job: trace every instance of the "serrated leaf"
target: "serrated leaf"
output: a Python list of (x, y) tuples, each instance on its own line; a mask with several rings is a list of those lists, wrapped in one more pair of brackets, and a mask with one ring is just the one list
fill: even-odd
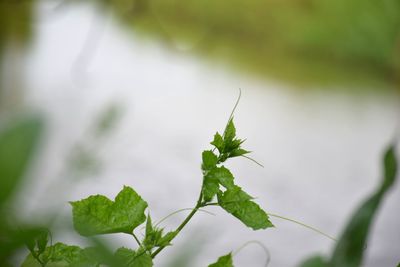
[(357, 267), (361, 265), (369, 230), (376, 213), (383, 198), (387, 191), (395, 182), (397, 170), (397, 161), (394, 146), (391, 146), (386, 150), (383, 161), (384, 171), (382, 182), (379, 188), (354, 212), (341, 237), (337, 243), (330, 261), (330, 266), (335, 267)]
[(217, 132), (214, 136), (214, 138), (212, 142), (210, 144), (216, 147), (219, 152), (222, 153), (223, 151), (224, 141), (222, 136)]
[(8, 125), (4, 128), (0, 129), (0, 202), (0, 206), (13, 194), (24, 174), (28, 166), (30, 160), (34, 152), (40, 136), (43, 126), (43, 122), (37, 118), (24, 118)]
[(314, 256), (305, 261), (301, 263), (300, 267), (329, 267), (330, 265), (325, 261), (323, 257), (319, 256)]
[(229, 155), (228, 156), (228, 157), (232, 157), (232, 155), (231, 155), (235, 150), (240, 149), (241, 144), (245, 141), (240, 139), (235, 139), (233, 140), (225, 141), (224, 145), (224, 149), (223, 152)]
[(152, 225), (152, 223), (150, 215), (148, 215), (146, 225), (146, 230), (145, 237), (143, 241), (143, 245), (144, 245), (146, 249), (150, 250), (154, 247), (157, 246), (158, 241), (160, 240), (162, 235), (163, 229), (158, 229)]
[(208, 178), (204, 177), (202, 189), (202, 192), (204, 201), (208, 202), (212, 200), (214, 197), (219, 191), (219, 185), (218, 180), (212, 178)]
[(239, 148), (234, 150), (229, 154), (229, 157), (236, 157), (244, 155), (249, 153), (251, 152), (244, 149)]
[[(48, 238), (49, 232), (47, 229), (40, 228), (42, 229), (37, 228), (39, 229), (24, 229), (20, 230), (20, 234), (25, 240), (25, 244), (29, 250), (29, 251), (35, 255), (39, 255), (43, 253), (45, 250), (48, 242)], [(1, 248), (1, 243), (0, 245), (0, 250)]]
[(44, 252), (46, 248), (48, 241), (48, 236), (49, 234), (47, 230), (43, 231), (42, 231), (38, 237), (37, 240), (38, 253), (40, 254)]
[(218, 161), (218, 157), (211, 151), (203, 151), (202, 156), (202, 170), (204, 171), (208, 171), (216, 167), (217, 161)]
[(250, 196), (239, 187), (235, 185), (233, 188), (229, 189), (222, 193), (218, 193), (218, 202), (221, 207), (244, 223), (247, 226), (254, 230), (263, 229), (274, 226), (269, 220), (269, 218), (265, 211), (260, 208), (259, 205), (252, 201), (252, 197)]
[(221, 167), (215, 168), (208, 172), (208, 173), (205, 177), (205, 179), (214, 180), (226, 188), (229, 189), (234, 187), (234, 178), (232, 174), (228, 169), (223, 166)]
[(211, 170), (204, 176), (203, 191), (203, 197), (206, 202), (211, 201), (215, 195), (219, 192), (219, 185), (221, 185), (225, 187), (226, 188), (232, 188), (234, 185), (234, 181), (233, 183), (234, 178), (232, 174), (228, 169), (223, 166), (221, 167), (216, 167)]
[(218, 258), (217, 262), (214, 263), (209, 265), (208, 267), (233, 267), (233, 264), (232, 255), (230, 252), (229, 254), (222, 256)]
[(120, 248), (116, 251), (115, 255), (121, 266), (128, 267), (152, 267), (153, 265), (152, 259), (150, 255), (144, 251), (136, 251), (138, 252), (125, 248)]
[(174, 237), (179, 233), (175, 231), (171, 231), (166, 234), (157, 242), (157, 246), (158, 246), (162, 247), (171, 245), (171, 243), (172, 239), (176, 238)]
[(223, 140), (224, 138), (224, 143), (231, 142), (235, 138), (236, 134), (236, 129), (233, 122), (233, 118), (231, 118), (228, 122), (224, 131)]
[(152, 223), (150, 215), (148, 215), (146, 225), (146, 230), (145, 237), (143, 241), (143, 243), (144, 247), (148, 250), (150, 250), (155, 247), (161, 247), (171, 245), (170, 243), (172, 239), (176, 236), (177, 232), (173, 231), (167, 233), (167, 234), (163, 235), (163, 231), (164, 229), (153, 226)]
[[(39, 255), (40, 260), (46, 263), (46, 267), (94, 267), (99, 264), (88, 257), (83, 249), (77, 246), (69, 246), (65, 244), (61, 243), (57, 243), (54, 245), (46, 248), (43, 254)], [(21, 267), (41, 267), (41, 265), (30, 253), (25, 260)]]
[(143, 223), (146, 219), (144, 212), (148, 204), (130, 187), (124, 186), (123, 190), (117, 195), (114, 202), (104, 196), (100, 195), (91, 196), (85, 199), (71, 203), (73, 210), (73, 221), (75, 230), (80, 234), (84, 236), (88, 236), (100, 234), (119, 233), (131, 233), (138, 226)]
[(148, 214), (146, 224), (146, 236), (145, 234), (146, 238), (148, 235), (152, 234), (154, 230), (153, 229), (152, 221), (151, 218), (150, 214)]

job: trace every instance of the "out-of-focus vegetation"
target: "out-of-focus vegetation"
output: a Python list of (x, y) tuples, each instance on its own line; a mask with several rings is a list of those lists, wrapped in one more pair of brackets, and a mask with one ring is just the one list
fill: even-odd
[(14, 211), (10, 207), (10, 203), (22, 182), (25, 175), (26, 175), (38, 144), (43, 125), (42, 121), (37, 118), (30, 117), (28, 118), (20, 118), (1, 126), (0, 131), (0, 261), (3, 266), (12, 266), (10, 260), (17, 250), (25, 246), (28, 242), (41, 233), (39, 228), (19, 224), (14, 217)]
[(188, 1), (168, 0), (116, 0), (105, 2), (127, 26), (158, 37), (173, 47), (188, 48), (213, 58), (222, 59), (245, 70), (251, 70), (263, 76), (296, 83), (302, 85), (323, 85), (341, 83), (363, 86), (375, 86), (379, 84), (395, 84), (400, 74), (400, 2), (396, 0), (385, 0), (381, 1), (363, 0), (291, 0), (287, 1), (271, 0), (230, 1), (220, 0)]
[(9, 113), (18, 110), (23, 103), (25, 85), (24, 84), (24, 75), (23, 71), (24, 65), (24, 53), (33, 38), (33, 20), (34, 22), (36, 0), (23, 0), (19, 1), (7, 0), (1, 0), (0, 3), (0, 118)]
[[(60, 243), (52, 244), (52, 238), (47, 229), (28, 225), (15, 219), (9, 207), (12, 198), (29, 167), (30, 159), (34, 158), (42, 127), (42, 121), (36, 118), (26, 117), (3, 126), (0, 130), (0, 186), (0, 260), (4, 266), (14, 266), (13, 257), (24, 245), (30, 252), (22, 266), (26, 267), (33, 266), (99, 266), (100, 263), (107, 266), (126, 266), (151, 267), (153, 258), (170, 243), (200, 207), (219, 205), (251, 228), (256, 229), (272, 226), (260, 211), (259, 205), (251, 205), (250, 196), (233, 184), (233, 176), (226, 168), (215, 166), (220, 161), (225, 161), (229, 157), (241, 156), (249, 152), (239, 147), (242, 141), (235, 138), (235, 127), (229, 122), (222, 137), (217, 133), (211, 143), (221, 154), (217, 157), (212, 150), (203, 152), (202, 168), (204, 177), (202, 189), (196, 206), (176, 231), (169, 232), (163, 236), (162, 229), (154, 226), (148, 214), (144, 239), (141, 243), (133, 232), (133, 228), (146, 220), (145, 210), (148, 205), (131, 189), (125, 186), (114, 203), (121, 202), (125, 205), (116, 205), (103, 196), (98, 195), (73, 203), (74, 221), (75, 228), (82, 236), (120, 232), (130, 234), (136, 239), (139, 247), (137, 251), (121, 248), (114, 254), (103, 244), (95, 239), (91, 241), (95, 246), (82, 249), (76, 246), (70, 246)], [(383, 161), (383, 178), (381, 184), (355, 212), (339, 240), (329, 261), (319, 256), (311, 258), (300, 265), (303, 267), (356, 267), (361, 266), (367, 238), (374, 218), (385, 195), (394, 184), (397, 176), (397, 162), (394, 144), (386, 150)], [(209, 266), (233, 266), (231, 252)], [(256, 228), (250, 221), (266, 219), (268, 223)], [(219, 184), (228, 188), (221, 194)], [(134, 206), (128, 211), (124, 211), (127, 205)], [(218, 202), (211, 201), (218, 193)], [(91, 206), (88, 210), (87, 205)]]
[[(302, 85), (325, 85), (348, 83), (359, 86), (395, 85), (400, 77), (400, 1), (392, 0), (373, 1), (317, 0), (299, 0), (283, 1), (275, 0), (227, 1), (217, 0), (213, 1), (141, 0), (115, 0), (98, 2), (115, 13), (126, 27), (160, 39), (179, 51), (192, 51), (261, 75)], [(2, 266), (13, 266), (14, 256), (25, 246), (31, 253), (27, 260), (26, 266), (38, 265), (37, 256), (44, 253), (46, 259), (56, 261), (59, 256), (64, 257), (64, 252), (86, 257), (88, 252), (99, 252), (78, 249), (74, 247), (51, 243), (48, 230), (16, 220), (13, 200), (25, 178), (39, 142), (43, 124), (40, 119), (30, 117), (17, 119), (0, 125), (0, 262)], [(322, 257), (312, 258), (302, 266), (360, 266), (368, 233), (373, 219), (385, 194), (394, 182), (396, 174), (396, 161), (392, 147), (386, 154), (384, 165), (386, 170), (382, 184), (352, 217), (328, 262)], [(37, 0), (1, 0), (0, 5), (0, 66), (3, 70), (11, 67), (4, 62), (5, 50), (18, 54), (26, 48), (33, 37), (33, 22)], [(98, 165), (93, 152), (104, 133), (113, 127), (113, 123), (118, 114), (117, 109), (110, 109), (91, 133), (92, 144), (80, 144), (73, 149), (66, 168), (78, 178), (86, 171), (96, 169)], [(19, 83), (18, 63), (13, 79), (16, 83), (3, 84), (3, 72), (0, 73), (0, 117), (2, 124), (6, 116), (1, 112), (16, 104), (12, 99), (22, 88)], [(215, 190), (215, 184), (210, 182), (210, 189)]]
[(341, 237), (336, 244), (330, 260), (326, 260), (322, 257), (318, 256), (309, 259), (302, 264), (301, 267), (357, 267), (362, 265), (363, 257), (366, 249), (369, 232), (375, 216), (386, 193), (393, 185), (396, 179), (398, 164), (395, 153), (395, 146), (390, 146), (385, 153), (382, 164), (383, 168), (383, 173), (380, 186), (370, 195), (354, 213), (351, 217), (349, 222), (346, 226)]
[(18, 1), (6, 0), (2, 0), (0, 3), (0, 61), (1, 59), (2, 51), (6, 45), (17, 45), (24, 46), (29, 42), (32, 37), (32, 23), (34, 16), (34, 8), (37, 1), (35, 0), (26, 0)]
[[(365, 88), (386, 85), (399, 87), (400, 67), (400, 2), (396, 0), (368, 1), (358, 0), (290, 0), (286, 1), (272, 0), (229, 1), (221, 0), (188, 1), (168, 0), (122, 0), (100, 1), (75, 0), (78, 2), (93, 2), (113, 11), (128, 30), (132, 29), (154, 37), (179, 50), (191, 51), (225, 63), (246, 72), (255, 73), (263, 77), (294, 83), (299, 86), (318, 87), (329, 85), (342, 84)], [(25, 44), (33, 36), (31, 31), (35, 5), (40, 2), (33, 0), (14, 1), (4, 0), (0, 2), (0, 60), (2, 51), (7, 44)]]

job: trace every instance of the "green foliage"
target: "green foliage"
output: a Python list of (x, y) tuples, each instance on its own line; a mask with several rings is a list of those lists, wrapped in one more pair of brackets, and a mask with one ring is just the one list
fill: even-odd
[[(211, 144), (215, 149), (203, 151), (201, 168), (203, 176), (203, 181), (198, 199), (195, 206), (190, 213), (175, 230), (164, 233), (164, 229), (153, 224), (151, 216), (146, 216), (147, 203), (130, 187), (124, 186), (113, 201), (102, 195), (96, 195), (77, 201), (71, 202), (74, 227), (79, 234), (87, 236), (116, 233), (125, 233), (131, 235), (138, 245), (135, 250), (122, 247), (112, 252), (97, 239), (89, 239), (97, 246), (86, 248), (82, 248), (61, 243), (51, 244), (49, 230), (26, 227), (20, 230), (16, 230), (0, 218), (0, 259), (4, 262), (3, 266), (10, 266), (7, 261), (10, 255), (24, 243), (30, 252), (21, 267), (90, 267), (94, 266), (127, 267), (152, 267), (154, 258), (165, 248), (172, 245), (173, 240), (200, 209), (209, 206), (219, 206), (253, 230), (265, 229), (273, 226), (266, 212), (256, 203), (252, 197), (236, 184), (235, 178), (231, 171), (221, 164), (232, 158), (243, 156), (249, 152), (241, 147), (244, 141), (236, 137), (236, 129), (231, 116), (222, 134), (216, 133)], [(331, 258), (327, 260), (319, 256), (311, 258), (302, 263), (300, 267), (360, 267), (368, 234), (373, 219), (385, 194), (394, 184), (397, 172), (397, 161), (393, 145), (386, 151), (383, 162), (384, 172), (381, 185), (361, 206), (354, 214), (336, 245)], [(0, 151), (0, 166), (6, 168), (1, 172), (16, 180), (20, 179), (38, 136), (40, 125), (37, 121), (27, 121), (15, 127), (7, 129), (0, 134), (0, 148), (9, 148), (17, 162), (12, 164), (13, 168), (1, 165), (7, 162), (5, 151)], [(232, 253), (221, 257), (208, 267), (233, 267)], [(133, 231), (146, 221), (144, 237), (140, 241)], [(3, 183), (10, 188), (14, 187), (15, 180)], [(15, 170), (16, 166), (23, 170)], [(217, 197), (217, 202), (212, 201)], [(3, 197), (7, 199), (10, 195)]]
[[(240, 72), (246, 71), (255, 72), (263, 78), (270, 77), (299, 85), (307, 85), (307, 88), (331, 88), (335, 85), (343, 83), (364, 89), (372, 84), (379, 90), (383, 88), (382, 83), (398, 88), (396, 82), (399, 74), (400, 60), (398, 45), (398, 37), (400, 33), (400, 2), (396, 0), (375, 1), (355, 0), (299, 0), (295, 1), (257, 0), (248, 1), (232, 0), (228, 2), (224, 0), (189, 0), (185, 1), (167, 0), (135, 0), (133, 5), (136, 12), (127, 14), (125, 1), (101, 1), (116, 13), (121, 22), (136, 33), (140, 30), (147, 35), (154, 35), (158, 41), (165, 38), (169, 45), (185, 43), (191, 51), (218, 60), (224, 60), (230, 66), (238, 67)], [(350, 86), (335, 86), (347, 88)]]
[(91, 196), (80, 201), (71, 202), (73, 209), (73, 220), (76, 231), (83, 236), (88, 236), (100, 234), (117, 233), (126, 233), (130, 234), (136, 227), (144, 222), (146, 218), (144, 212), (147, 207), (147, 203), (130, 187), (124, 186), (123, 190), (117, 195), (114, 202), (110, 200), (106, 197), (101, 195)]
[(26, 241), (26, 245), (30, 251), (34, 258), (36, 258), (45, 252), (47, 244), (49, 240), (49, 232), (47, 229), (43, 229), (43, 230), (38, 232), (34, 238), (27, 239)]
[(34, 117), (30, 118), (26, 118), (18, 120), (0, 130), (0, 208), (3, 203), (12, 196), (12, 194), (20, 182), (27, 168), (31, 158), (39, 141), (39, 137), (43, 127), (42, 121), (37, 118)]
[(229, 254), (222, 256), (218, 258), (217, 262), (214, 263), (209, 265), (208, 267), (233, 267), (233, 264), (232, 255), (230, 252)]
[(325, 263), (322, 259), (318, 261), (314, 258), (302, 264), (301, 267), (323, 267), (327, 266), (332, 267), (357, 267), (361, 265), (370, 228), (377, 211), (385, 195), (394, 183), (396, 178), (397, 170), (397, 161), (395, 153), (395, 146), (391, 145), (386, 151), (384, 155), (383, 162), (384, 171), (381, 184), (372, 195), (368, 197), (354, 213), (337, 243), (330, 260), (329, 263)]
[(202, 152), (202, 170), (205, 171), (209, 171), (213, 169), (216, 165), (218, 162), (218, 157), (212, 152), (214, 151), (207, 150)]
[(121, 266), (128, 267), (152, 267), (153, 265), (152, 259), (150, 255), (144, 251), (140, 250), (136, 252), (130, 249), (124, 248), (119, 248), (116, 252), (115, 254), (118, 261), (121, 265)]
[(173, 231), (169, 232), (164, 235), (163, 234), (163, 229), (155, 227), (152, 223), (150, 215), (148, 215), (147, 220), (145, 237), (143, 241), (143, 246), (148, 250), (150, 250), (156, 247), (164, 247), (170, 245), (171, 245), (171, 240), (176, 236), (177, 232)]
[(29, 254), (22, 265), (22, 267), (40, 267), (44, 266), (49, 267), (94, 267), (98, 266), (98, 263), (92, 259), (87, 252), (87, 249), (83, 249), (77, 246), (69, 246), (62, 243), (56, 243), (55, 245), (47, 247), (43, 252), (38, 255), (34, 255), (33, 253)]
[(12, 215), (7, 207), (15, 192), (25, 176), (31, 160), (39, 141), (43, 126), (42, 120), (37, 117), (27, 116), (15, 120), (4, 125), (0, 125), (0, 263), (5, 266), (11, 266), (8, 259), (19, 249), (26, 244), (30, 244), (31, 248), (36, 246), (43, 251), (44, 237), (36, 239), (43, 231), (34, 227), (28, 226), (18, 229), (17, 222), (12, 220)]
[(331, 260), (331, 265), (334, 267), (353, 267), (360, 266), (365, 248), (367, 238), (370, 227), (380, 204), (385, 194), (395, 181), (397, 169), (397, 163), (394, 150), (394, 146), (391, 146), (385, 153), (383, 165), (384, 165), (384, 173), (381, 186), (360, 206), (352, 216), (334, 250)]
[(233, 180), (234, 178), (230, 171), (223, 166), (221, 167), (215, 167), (212, 169), (208, 171), (206, 175), (204, 175), (204, 183), (203, 188), (204, 200), (207, 201), (211, 201), (215, 195), (219, 192), (220, 192), (219, 187), (219, 185), (221, 185), (228, 189), (233, 187), (234, 185)]
[(265, 211), (261, 209), (258, 205), (251, 200), (252, 198), (238, 186), (234, 186), (233, 188), (229, 189), (222, 193), (218, 193), (218, 202), (221, 207), (225, 210), (230, 213), (241, 221), (247, 226), (255, 230), (263, 229), (274, 226), (269, 220), (268, 216)]
[(320, 256), (317, 256), (310, 258), (303, 262), (300, 266), (301, 267), (329, 267), (330, 265), (326, 262), (324, 258)]
[[(252, 198), (234, 183), (234, 176), (226, 167), (218, 165), (230, 158), (241, 156), (250, 152), (241, 147), (244, 141), (236, 137), (236, 129), (233, 122), (232, 115), (226, 126), (222, 137), (218, 132), (214, 135), (214, 139), (211, 143), (218, 152), (218, 156), (211, 151), (203, 151), (203, 162), (202, 166), (203, 172), (203, 201), (206, 203), (210, 202), (216, 194), (218, 197), (218, 205), (241, 221), (247, 226), (255, 230), (264, 229), (269, 227), (273, 227), (266, 212), (259, 207), (259, 205), (252, 201)], [(221, 191), (221, 187), (226, 189)]]

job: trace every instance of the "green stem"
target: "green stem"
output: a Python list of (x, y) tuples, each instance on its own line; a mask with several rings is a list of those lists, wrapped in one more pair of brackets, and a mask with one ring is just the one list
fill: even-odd
[[(196, 205), (191, 212), (185, 219), (177, 228), (175, 231), (176, 233), (175, 238), (186, 225), (191, 219), (198, 210), (203, 206), (202, 203), (202, 197), (203, 199), (202, 191), (201, 191), (198, 199)], [(151, 255), (152, 258), (154, 258), (167, 246), (161, 246), (154, 252)], [(172, 238), (171, 241), (173, 240)]]
[(289, 221), (293, 223), (297, 224), (309, 229), (326, 237), (332, 240), (333, 241), (337, 242), (338, 240), (335, 238), (314, 227), (311, 226), (296, 220), (292, 219), (282, 216), (270, 213), (267, 213), (269, 216), (274, 217), (288, 221)]
[(46, 266), (46, 262), (45, 264), (42, 260), (41, 261), (38, 254), (35, 253), (37, 252), (31, 251), (31, 253), (34, 258), (41, 266), (41, 267), (45, 267)]
[[(184, 209), (180, 209), (169, 214), (156, 223), (155, 222), (155, 226), (158, 226), (163, 222), (174, 215), (184, 211), (189, 211), (189, 210), (191, 211), (195, 208), (182, 208)], [(199, 213), (200, 211), (206, 213), (210, 215), (216, 216), (215, 214), (206, 210), (202, 209), (198, 209)]]
[(132, 235), (139, 246), (140, 248), (141, 244), (141, 243), (135, 234), (132, 232), (131, 235)]
[(252, 158), (244, 155), (240, 155), (243, 157), (253, 162), (263, 168), (265, 167), (263, 165)]
[(210, 202), (212, 203), (207, 203), (202, 206), (219, 206), (219, 203), (215, 202)]
[[(330, 239), (335, 242), (339, 241), (335, 238), (318, 229), (314, 227), (301, 222), (296, 220), (292, 219), (279, 215), (271, 213), (266, 212), (269, 216), (277, 218), (291, 222), (299, 225), (309, 229)], [(212, 203), (207, 203), (203, 205), (203, 207), (208, 206), (219, 206), (219, 203), (215, 202), (210, 202)]]
[(246, 247), (251, 244), (255, 244), (261, 247), (263, 250), (266, 256), (266, 262), (264, 266), (267, 267), (269, 265), (271, 258), (271, 256), (269, 251), (265, 245), (259, 241), (255, 240), (250, 240), (252, 241), (249, 241), (244, 244), (232, 253), (233, 256), (237, 255), (240, 251)]

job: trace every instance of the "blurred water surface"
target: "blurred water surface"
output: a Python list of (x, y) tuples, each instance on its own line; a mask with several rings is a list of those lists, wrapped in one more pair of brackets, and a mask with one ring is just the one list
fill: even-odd
[[(235, 159), (229, 164), (238, 182), (268, 211), (297, 219), (317, 227), (334, 236), (338, 236), (349, 214), (378, 183), (381, 151), (395, 135), (400, 113), (399, 96), (390, 92), (347, 93), (343, 90), (308, 91), (227, 71), (220, 65), (182, 51), (172, 50), (160, 44), (120, 29), (112, 14), (89, 5), (74, 4), (65, 7), (62, 13), (48, 17), (48, 5), (40, 5), (33, 29), (35, 38), (26, 57), (21, 77), (25, 82), (24, 101), (26, 108), (41, 111), (47, 118), (47, 134), (39, 157), (19, 201), (24, 207), (20, 212), (23, 217), (55, 211), (62, 213), (62, 219), (70, 220), (70, 208), (67, 202), (100, 193), (113, 198), (124, 185), (130, 185), (147, 201), (153, 218), (160, 218), (175, 210), (194, 206), (201, 183), (200, 161), (201, 151), (210, 148), (208, 144), (216, 130), (222, 131), (238, 93), (238, 88), (242, 88), (242, 98), (235, 116), (239, 137), (246, 138), (245, 148), (254, 151), (252, 156), (266, 166), (262, 168), (245, 159)], [(196, 252), (189, 266), (205, 266), (221, 255), (236, 249), (249, 240), (259, 240), (265, 244), (272, 256), (271, 266), (294, 266), (309, 255), (320, 252), (327, 253), (333, 245), (332, 241), (288, 222), (272, 219), (277, 228), (254, 232), (246, 228), (234, 218), (215, 208), (208, 208), (218, 216), (199, 213), (176, 241), (173, 247), (165, 250), (156, 261), (157, 266), (168, 266), (169, 259), (192, 244)], [(398, 228), (400, 221), (397, 204), (400, 200), (400, 188), (398, 184), (385, 202), (373, 229), (365, 267), (394, 266), (399, 262), (400, 235)], [(100, 171), (86, 175), (85, 179), (76, 180), (75, 175), (64, 171), (72, 147), (78, 143), (89, 144), (95, 157), (101, 161)], [(89, 129), (100, 112), (110, 104), (118, 105), (122, 111), (120, 120), (110, 137), (96, 143)], [(236, 266), (262, 266), (265, 256), (259, 248), (250, 246), (235, 256)], [(66, 242), (81, 242), (77, 236), (57, 234), (52, 238)], [(176, 226), (185, 214), (180, 214), (166, 221), (167, 229)], [(117, 239), (128, 246), (134, 246), (134, 242), (122, 236)]]

